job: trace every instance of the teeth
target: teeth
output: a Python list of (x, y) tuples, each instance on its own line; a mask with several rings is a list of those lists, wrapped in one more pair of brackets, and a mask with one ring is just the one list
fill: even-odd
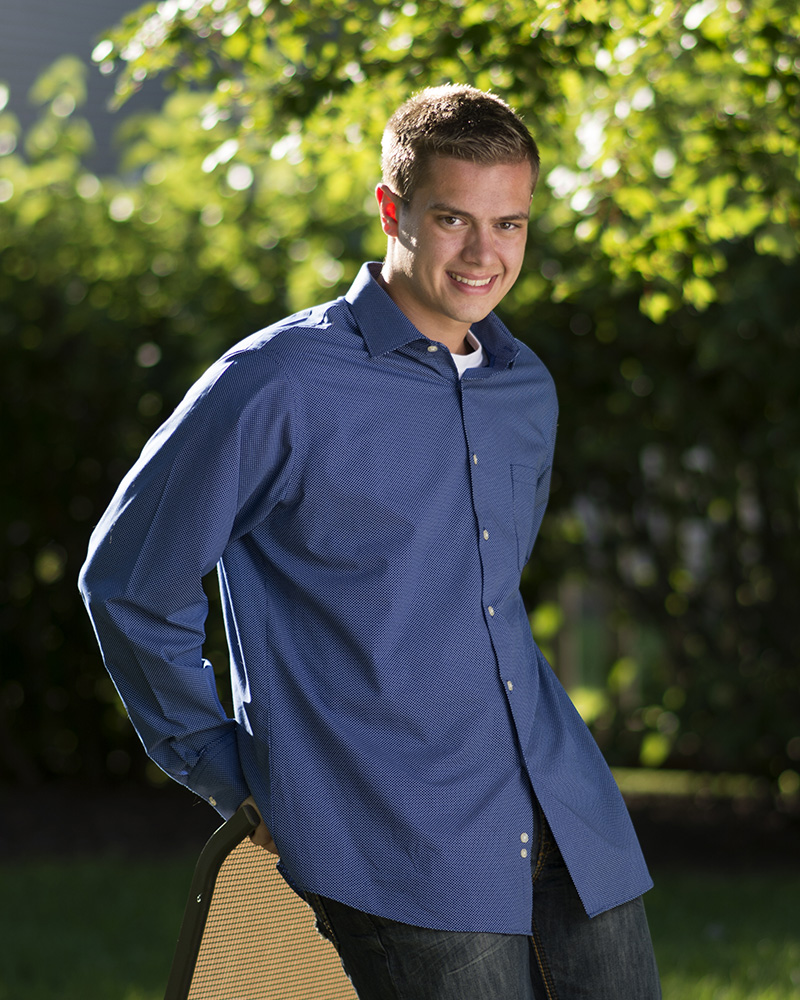
[(492, 281), (492, 277), (480, 280), (471, 280), (453, 273), (448, 272), (453, 279), (458, 282), (473, 287), (482, 287), (487, 285)]

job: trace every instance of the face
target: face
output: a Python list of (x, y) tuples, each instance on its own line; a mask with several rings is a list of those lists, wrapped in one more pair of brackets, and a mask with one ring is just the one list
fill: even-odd
[(482, 165), (439, 156), (430, 163), (425, 177), (406, 205), (384, 184), (376, 189), (383, 227), (388, 237), (387, 257), (380, 275), (392, 299), (423, 334), (458, 351), (471, 324), (487, 316), (514, 284), (522, 266), (532, 191), (532, 169), (528, 163)]

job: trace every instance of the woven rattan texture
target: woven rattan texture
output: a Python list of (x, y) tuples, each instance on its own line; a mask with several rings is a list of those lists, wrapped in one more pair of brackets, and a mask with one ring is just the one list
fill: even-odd
[(191, 985), (187, 1000), (355, 1000), (356, 995), (341, 966), (334, 948), (316, 933), (312, 912), (287, 885), (276, 870), (274, 857), (245, 838), (228, 856), (219, 871)]

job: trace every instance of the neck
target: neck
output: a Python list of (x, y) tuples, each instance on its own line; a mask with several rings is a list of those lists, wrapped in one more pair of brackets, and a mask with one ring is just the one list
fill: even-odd
[(445, 343), (452, 354), (465, 355), (472, 353), (475, 349), (465, 335), (462, 339), (459, 347), (454, 347), (449, 344), (443, 339), (442, 342)]
[(425, 316), (418, 316), (415, 310), (410, 309), (403, 296), (399, 292), (395, 283), (390, 283), (387, 279), (384, 268), (377, 276), (378, 282), (397, 306), (422, 334), (432, 340), (445, 345), (452, 354), (466, 355), (472, 352), (473, 348), (466, 339), (469, 328), (469, 324), (454, 323), (445, 330), (438, 322), (434, 325), (425, 322)]

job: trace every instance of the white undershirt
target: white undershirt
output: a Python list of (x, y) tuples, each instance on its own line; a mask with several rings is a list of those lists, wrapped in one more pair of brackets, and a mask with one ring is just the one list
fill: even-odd
[(469, 354), (453, 354), (451, 351), (451, 356), (456, 366), (460, 378), (467, 369), (477, 367), (486, 366), (489, 362), (483, 347), (471, 331), (468, 331), (466, 338), (467, 342), (473, 349)]

